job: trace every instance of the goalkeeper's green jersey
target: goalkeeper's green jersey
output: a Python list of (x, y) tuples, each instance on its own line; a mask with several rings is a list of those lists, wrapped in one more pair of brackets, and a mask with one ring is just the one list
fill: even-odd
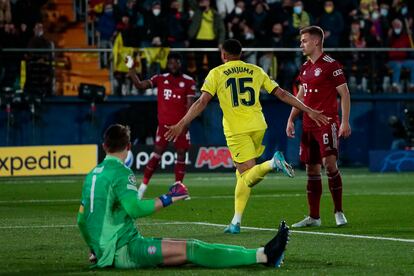
[(78, 216), (78, 224), (82, 235), (89, 247), (95, 254), (98, 260), (97, 265), (99, 267), (109, 266), (113, 264), (114, 257), (116, 250), (122, 247), (135, 237), (140, 235), (134, 224), (134, 218), (148, 215), (154, 212), (155, 208), (155, 200), (147, 200), (139, 201), (135, 176), (131, 170), (123, 164), (121, 160), (112, 156), (107, 156), (104, 160), (87, 175), (83, 185), (81, 204)]

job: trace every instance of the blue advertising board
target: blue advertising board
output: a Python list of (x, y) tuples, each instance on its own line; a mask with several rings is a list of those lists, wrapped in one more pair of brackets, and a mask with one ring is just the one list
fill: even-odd
[(370, 171), (375, 172), (405, 172), (414, 171), (414, 150), (375, 150), (369, 152), (369, 167)]

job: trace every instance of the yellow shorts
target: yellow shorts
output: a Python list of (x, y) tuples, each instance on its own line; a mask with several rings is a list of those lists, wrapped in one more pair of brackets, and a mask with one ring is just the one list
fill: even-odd
[(242, 163), (249, 160), (257, 158), (263, 154), (265, 148), (262, 144), (263, 138), (266, 130), (260, 130), (246, 133), (238, 134), (226, 137), (227, 145), (232, 156), (233, 161), (238, 163)]

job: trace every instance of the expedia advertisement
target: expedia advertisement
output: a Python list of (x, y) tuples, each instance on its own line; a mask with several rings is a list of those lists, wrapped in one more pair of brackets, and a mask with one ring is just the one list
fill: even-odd
[[(226, 146), (195, 146), (193, 145), (187, 154), (186, 159), (186, 171), (191, 172), (202, 172), (213, 171), (217, 172), (234, 171), (232, 158), (228, 149)], [(153, 146), (148, 146), (140, 145), (132, 148), (132, 160), (127, 160), (126, 162), (134, 171), (143, 172), (147, 163), (150, 159), (153, 150)], [(156, 172), (173, 172), (175, 163), (176, 156), (174, 148), (168, 148), (162, 156)], [(104, 156), (104, 152), (101, 148), (100, 151), (99, 160), (103, 160)]]
[(97, 145), (67, 145), (63, 146), (40, 146), (18, 147), (0, 147), (0, 177), (21, 176), (59, 175), (86, 174), (97, 164)]

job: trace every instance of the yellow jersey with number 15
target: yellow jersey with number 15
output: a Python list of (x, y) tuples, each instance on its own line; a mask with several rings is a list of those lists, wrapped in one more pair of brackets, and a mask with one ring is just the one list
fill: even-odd
[(217, 94), (220, 106), (223, 112), (223, 125), (225, 137), (237, 134), (266, 129), (267, 125), (263, 114), (261, 105), (259, 101), (260, 90), (262, 87), (270, 94), (278, 85), (275, 81), (271, 80), (269, 76), (264, 72), (262, 68), (252, 64), (246, 63), (240, 60), (230, 61), (211, 70), (207, 76), (203, 85), (200, 91), (209, 93), (213, 96)]

